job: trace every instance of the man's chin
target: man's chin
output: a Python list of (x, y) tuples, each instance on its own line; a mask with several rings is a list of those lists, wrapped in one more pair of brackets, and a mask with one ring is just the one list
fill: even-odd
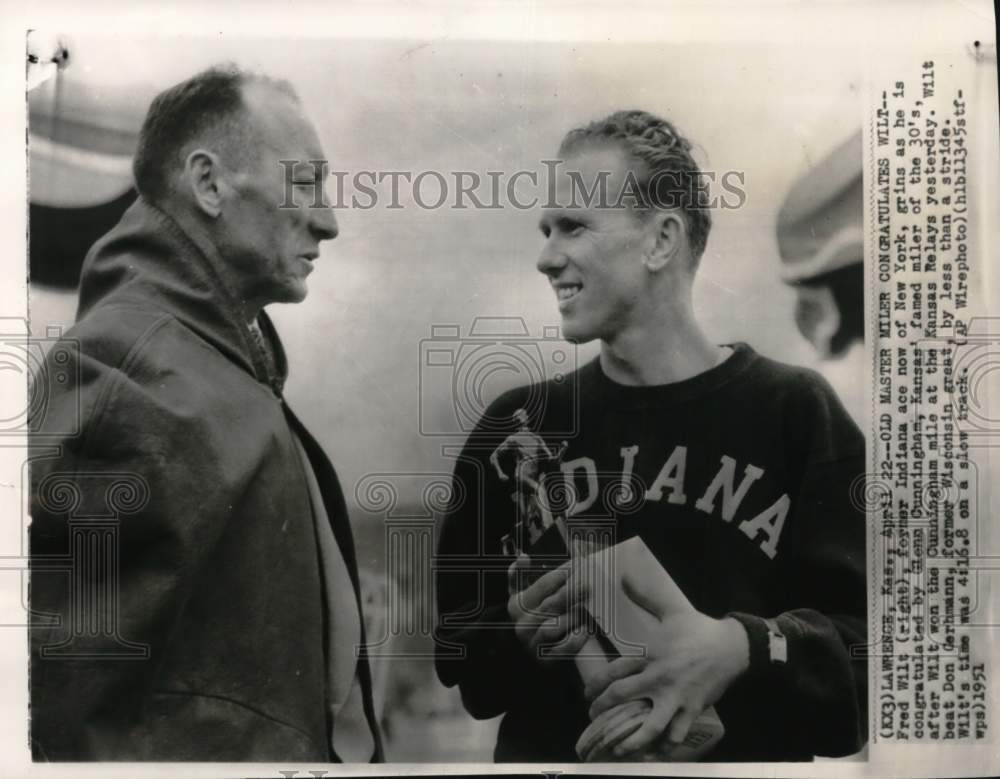
[(562, 338), (568, 342), (577, 345), (584, 344), (594, 340), (599, 336), (581, 327), (569, 324), (564, 321), (561, 330)]
[(273, 302), (292, 304), (304, 302), (308, 294), (308, 289), (304, 280), (302, 281), (286, 285), (281, 291), (281, 297)]

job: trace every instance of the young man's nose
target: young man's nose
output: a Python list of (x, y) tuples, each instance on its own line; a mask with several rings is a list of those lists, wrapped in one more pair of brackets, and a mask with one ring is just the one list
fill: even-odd
[(547, 275), (552, 275), (556, 273), (564, 267), (566, 263), (566, 257), (556, 246), (553, 241), (547, 240), (539, 255), (536, 266), (539, 271)]

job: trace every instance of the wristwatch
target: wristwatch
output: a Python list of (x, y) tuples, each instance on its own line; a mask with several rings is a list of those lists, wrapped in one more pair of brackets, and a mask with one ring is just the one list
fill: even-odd
[(786, 664), (788, 659), (787, 644), (787, 640), (774, 619), (764, 619), (768, 632), (768, 646), (770, 662), (773, 664)]

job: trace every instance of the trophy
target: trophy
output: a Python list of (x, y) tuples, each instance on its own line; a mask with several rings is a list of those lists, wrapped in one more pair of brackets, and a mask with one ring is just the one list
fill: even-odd
[[(508, 451), (514, 456), (512, 500), (518, 505), (518, 519), (511, 533), (502, 537), (503, 553), (510, 555), (527, 554), (544, 572), (575, 556), (586, 557), (582, 566), (592, 583), (585, 607), (584, 627), (592, 634), (573, 660), (584, 684), (608, 662), (622, 655), (642, 651), (642, 637), (657, 626), (658, 619), (627, 597), (614, 573), (626, 565), (643, 572), (643, 579), (665, 596), (673, 612), (694, 608), (639, 537), (635, 537), (606, 549), (585, 549), (571, 543), (564, 507), (550, 499), (548, 475), (561, 475), (560, 463), (568, 445), (564, 440), (555, 451), (530, 427), (527, 412), (520, 408), (511, 416), (518, 429), (506, 438), (490, 456), (490, 461), (502, 482), (512, 481), (499, 462)], [(584, 761), (647, 761), (670, 762), (701, 760), (724, 735), (724, 728), (713, 707), (709, 707), (695, 720), (682, 744), (669, 743), (665, 733), (639, 753), (613, 758), (613, 749), (639, 728), (652, 708), (648, 698), (624, 702), (598, 716), (581, 735), (575, 748)]]

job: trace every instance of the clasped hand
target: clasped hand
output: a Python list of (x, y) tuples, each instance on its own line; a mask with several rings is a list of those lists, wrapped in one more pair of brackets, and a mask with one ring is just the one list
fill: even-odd
[(514, 623), (515, 633), (522, 644), (535, 658), (543, 662), (574, 657), (590, 637), (585, 628), (586, 614), (583, 605), (586, 595), (586, 588), (568, 585), (573, 568), (568, 562), (546, 573), (524, 589), (518, 589), (533, 566), (530, 559), (522, 553), (508, 569), (508, 612)]
[[(614, 754), (620, 758), (648, 747), (666, 730), (669, 741), (682, 744), (695, 718), (716, 702), (749, 666), (749, 642), (743, 626), (733, 618), (714, 619), (698, 611), (685, 600), (683, 608), (678, 608), (676, 594), (661, 591), (638, 579), (637, 572), (624, 565), (618, 583), (628, 599), (651, 615), (641, 640), (643, 655), (626, 655), (612, 660), (587, 679), (585, 690), (592, 720), (626, 701), (647, 699), (652, 707), (641, 727), (615, 747)], [(509, 569), (509, 610), (519, 641), (540, 660), (575, 655), (590, 636), (583, 626), (590, 583), (567, 563), (545, 574), (522, 591), (517, 591), (519, 572), (531, 565), (523, 554)]]

